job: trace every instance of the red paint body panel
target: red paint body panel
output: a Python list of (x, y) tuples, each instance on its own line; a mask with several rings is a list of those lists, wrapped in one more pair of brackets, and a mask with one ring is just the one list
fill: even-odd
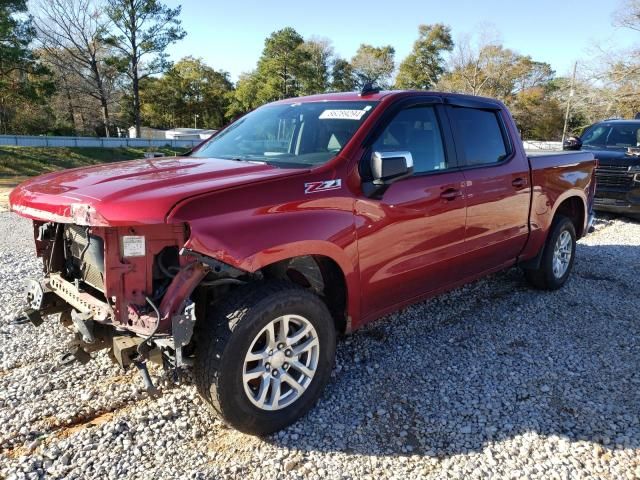
[[(102, 227), (92, 228), (91, 233), (104, 239), (105, 257), (105, 286), (106, 296), (113, 310), (112, 321), (114, 325), (139, 333), (145, 334), (153, 330), (158, 320), (158, 318), (135, 314), (138, 307), (146, 307), (146, 297), (152, 295), (153, 270), (153, 262), (149, 261), (165, 247), (172, 246), (179, 248), (185, 243), (185, 230), (183, 226), (179, 225), (168, 226), (164, 225), (146, 225), (142, 226), (120, 227), (114, 228)], [(146, 256), (123, 258), (120, 238), (124, 235), (141, 235), (145, 237), (146, 249)], [(184, 265), (187, 259), (181, 259)], [(164, 310), (162, 317), (166, 317)]]
[[(122, 162), (68, 170), (47, 174), (27, 181), (12, 191), (9, 201), (13, 209), (32, 218), (42, 218), (42, 215), (50, 214), (58, 218), (67, 218), (71, 222), (70, 208), (72, 204), (87, 204), (94, 208), (104, 220), (104, 226), (122, 226), (164, 223), (166, 215), (176, 203), (190, 196), (271, 178), (286, 176), (297, 171), (278, 169), (267, 165), (227, 160), (183, 157), (173, 157)], [(29, 207), (27, 212), (21, 211), (21, 207)], [(39, 217), (36, 211), (43, 212)]]
[[(595, 190), (595, 178), (593, 174), (596, 162), (591, 154), (566, 156), (563, 152), (555, 155), (543, 156), (533, 156), (529, 158), (532, 180), (532, 197), (530, 217), (530, 237), (520, 258), (527, 259), (535, 256), (544, 243), (547, 233), (557, 209), (565, 200), (571, 197), (577, 197), (583, 202), (585, 212), (583, 226), (581, 230), (584, 236), (587, 229), (588, 215)], [(566, 158), (572, 160), (567, 163)]]
[(362, 312), (364, 318), (375, 318), (390, 305), (402, 304), (454, 281), (462, 265), (465, 249), (465, 195), (452, 200), (445, 200), (439, 196), (445, 189), (454, 188), (465, 190), (462, 172), (452, 172), (434, 175), (418, 176), (391, 185), (381, 200), (359, 199), (356, 206), (358, 225), (358, 249), (360, 257)]
[(504, 124), (515, 148), (510, 157), (498, 165), (464, 169), (467, 197), (466, 246), (471, 256), (463, 269), (465, 275), (477, 275), (504, 263), (514, 263), (526, 244), (529, 233), (529, 212), (531, 197), (531, 175), (528, 159), (520, 143), (512, 140), (520, 137), (507, 110), (503, 108), (502, 115)]
[[(595, 162), (591, 153), (562, 154), (527, 158), (512, 119), (505, 107), (500, 107), (514, 150), (510, 158), (498, 165), (410, 177), (392, 184), (379, 200), (364, 196), (358, 165), (367, 150), (367, 136), (396, 102), (414, 96), (436, 96), (443, 100), (468, 97), (424, 92), (381, 92), (363, 98), (379, 102), (340, 154), (322, 166), (310, 169), (278, 168), (254, 163), (186, 157), (125, 162), (49, 174), (26, 182), (13, 191), (9, 200), (14, 211), (38, 220), (71, 222), (71, 204), (89, 203), (104, 222), (94, 230), (105, 239), (107, 298), (115, 297), (116, 320), (120, 325), (127, 323), (126, 305), (143, 303), (150, 288), (151, 256), (165, 245), (182, 246), (251, 273), (277, 261), (301, 255), (317, 255), (331, 258), (344, 274), (347, 287), (347, 313), (352, 329), (405, 305), (537, 255), (544, 242), (555, 211), (563, 200), (575, 196), (583, 202), (585, 228), (593, 192), (592, 176)], [(176, 280), (162, 302), (163, 329), (169, 328), (168, 315), (173, 314), (193, 287), (194, 278), (202, 278), (203, 272), (193, 271), (187, 277)], [(150, 239), (147, 259), (122, 259), (117, 238), (131, 230)], [(356, 93), (348, 93), (282, 100), (286, 103), (333, 100), (363, 100)], [(305, 194), (305, 184), (340, 179), (341, 188)], [(447, 200), (439, 195), (448, 188), (459, 189), (461, 196)], [(143, 319), (139, 332), (148, 332), (153, 325)]]

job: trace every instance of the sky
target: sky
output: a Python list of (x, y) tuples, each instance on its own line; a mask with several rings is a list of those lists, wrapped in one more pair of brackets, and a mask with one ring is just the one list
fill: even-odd
[(640, 42), (640, 34), (631, 30), (614, 27), (612, 15), (622, 0), (530, 0), (511, 1), (489, 0), (397, 0), (377, 1), (321, 0), (312, 2), (284, 0), (259, 1), (255, 0), (217, 1), (193, 0), (163, 0), (170, 6), (182, 5), (182, 21), (188, 37), (168, 49), (173, 61), (188, 55), (202, 58), (213, 68), (227, 71), (235, 81), (239, 74), (253, 69), (262, 51), (265, 38), (272, 32), (287, 26), (293, 27), (304, 37), (317, 36), (332, 39), (336, 53), (345, 58), (350, 59), (362, 42), (376, 46), (391, 44), (396, 50), (396, 63), (400, 62), (409, 52), (417, 36), (417, 26), (422, 23), (444, 23), (450, 26), (455, 39), (483, 28), (498, 36), (506, 47), (537, 60), (550, 63), (558, 75), (569, 75), (575, 61), (587, 60), (595, 44), (603, 44), (622, 48)]

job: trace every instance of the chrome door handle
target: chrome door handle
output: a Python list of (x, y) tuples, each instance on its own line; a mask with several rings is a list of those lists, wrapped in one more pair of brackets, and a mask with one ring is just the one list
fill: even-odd
[(462, 196), (462, 192), (461, 191), (454, 188), (449, 188), (440, 193), (440, 197), (445, 200), (447, 201), (451, 201)]
[(516, 178), (512, 181), (512, 185), (516, 188), (522, 188), (526, 186), (528, 184), (527, 183), (526, 179), (519, 177), (517, 178)]

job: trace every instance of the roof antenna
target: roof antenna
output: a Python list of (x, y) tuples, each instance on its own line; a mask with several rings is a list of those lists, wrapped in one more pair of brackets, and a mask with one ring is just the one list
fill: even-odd
[(380, 88), (378, 87), (374, 87), (373, 82), (366, 82), (363, 86), (360, 92), (359, 96), (364, 96), (372, 94), (378, 93), (380, 92)]

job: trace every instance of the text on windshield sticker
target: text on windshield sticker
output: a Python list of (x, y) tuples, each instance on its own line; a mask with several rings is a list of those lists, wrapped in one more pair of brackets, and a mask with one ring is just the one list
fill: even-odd
[(337, 110), (324, 110), (319, 117), (319, 119), (333, 119), (356, 120), (360, 120), (367, 111), (361, 110), (356, 110), (341, 109)]

